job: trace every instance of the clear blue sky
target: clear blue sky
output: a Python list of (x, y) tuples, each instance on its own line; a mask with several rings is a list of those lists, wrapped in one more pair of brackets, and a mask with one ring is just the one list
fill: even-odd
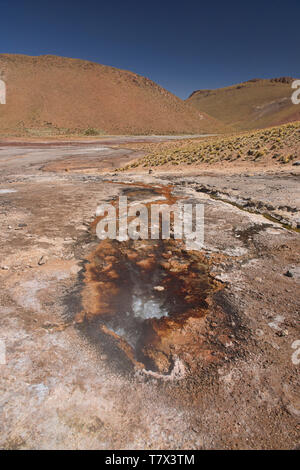
[(200, 1), (140, 0), (107, 1), (95, 0), (39, 0), (0, 0), (0, 53), (20, 53), (32, 55), (52, 54), (90, 60), (124, 69), (130, 70), (150, 78), (182, 98), (186, 98), (195, 89), (220, 87), (259, 77), (267, 78), (286, 75), (300, 78), (300, 0)]

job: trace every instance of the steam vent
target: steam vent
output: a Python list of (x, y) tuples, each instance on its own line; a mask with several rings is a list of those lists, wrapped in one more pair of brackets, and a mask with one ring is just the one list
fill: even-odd
[[(231, 342), (232, 326), (226, 324), (226, 315), (218, 299), (224, 287), (222, 283), (214, 279), (209, 270), (214, 257), (207, 258), (203, 252), (199, 251), (186, 250), (182, 240), (131, 240), (124, 242), (113, 240), (103, 240), (89, 257), (85, 266), (82, 300), (83, 309), (76, 317), (76, 321), (95, 342), (100, 342), (108, 347), (112, 357), (112, 351), (129, 365), (152, 375), (170, 377), (175, 375), (180, 377), (186, 374), (187, 368), (191, 372), (201, 364), (221, 361), (226, 354), (226, 344)], [(124, 194), (136, 198), (145, 196), (149, 190), (151, 194), (162, 196), (171, 205), (175, 200), (170, 187), (153, 188), (153, 190), (143, 187), (131, 192), (125, 189)], [(95, 233), (96, 219), (92, 229)]]

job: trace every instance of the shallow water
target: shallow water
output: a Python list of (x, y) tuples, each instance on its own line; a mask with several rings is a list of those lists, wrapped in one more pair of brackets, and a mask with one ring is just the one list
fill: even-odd
[(0, 189), (0, 194), (14, 193), (18, 191), (14, 189)]

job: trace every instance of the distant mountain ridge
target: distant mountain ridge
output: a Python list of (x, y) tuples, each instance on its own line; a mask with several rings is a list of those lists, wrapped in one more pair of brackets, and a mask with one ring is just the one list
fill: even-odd
[(290, 86), (295, 79), (291, 77), (278, 77), (280, 78), (264, 79), (255, 78), (242, 83), (218, 89), (206, 90), (197, 90), (191, 93), (186, 102), (203, 111), (227, 125), (239, 130), (247, 130), (277, 125), (300, 120), (300, 106), (294, 105), (290, 99), (294, 90)]

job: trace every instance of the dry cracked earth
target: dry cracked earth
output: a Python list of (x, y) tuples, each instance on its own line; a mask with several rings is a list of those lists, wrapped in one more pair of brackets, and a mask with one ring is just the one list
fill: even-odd
[[(4, 449), (294, 449), (299, 447), (300, 278), (299, 235), (300, 207), (299, 170), (227, 172), (200, 171), (192, 175), (160, 173), (119, 173), (114, 170), (139, 155), (137, 151), (121, 148), (137, 138), (85, 143), (2, 143), (0, 147), (0, 283), (1, 359), (0, 372), (0, 447)], [(183, 201), (205, 204), (205, 245), (199, 250), (187, 251), (182, 240), (99, 241), (95, 232), (97, 206), (104, 202), (114, 202), (120, 195), (126, 195), (129, 201), (146, 203)]]

